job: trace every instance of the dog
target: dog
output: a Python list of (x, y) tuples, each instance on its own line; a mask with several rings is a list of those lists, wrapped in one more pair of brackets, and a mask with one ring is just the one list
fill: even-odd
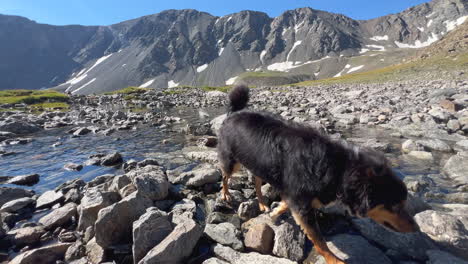
[(244, 110), (249, 100), (249, 88), (242, 85), (234, 87), (229, 94), (229, 102), (227, 115), (218, 133), (218, 143), (217, 150), (219, 163), (222, 173), (222, 200), (231, 201), (228, 185), (228, 180), (242, 165), (255, 176), (255, 187), (260, 209), (267, 211), (260, 188), (263, 182), (267, 182), (280, 192), (282, 202), (270, 215), (274, 218), (290, 209), (295, 221), (313, 243), (318, 253), (323, 256), (328, 264), (340, 264), (345, 263), (330, 251), (320, 233), (315, 217), (318, 209), (333, 202), (339, 202), (345, 206), (351, 215), (359, 217), (369, 217), (381, 225), (399, 232), (415, 232), (420, 229), (405, 209), (407, 190), (402, 180), (395, 175), (383, 154), (369, 149), (359, 148), (349, 144), (335, 141), (313, 128), (302, 124), (286, 121), (269, 113)]

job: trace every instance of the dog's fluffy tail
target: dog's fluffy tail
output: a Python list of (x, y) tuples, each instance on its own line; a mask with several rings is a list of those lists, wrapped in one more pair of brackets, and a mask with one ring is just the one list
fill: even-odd
[(235, 112), (241, 110), (246, 107), (247, 104), (249, 99), (249, 89), (247, 86), (243, 85), (239, 85), (235, 87), (234, 87), (229, 94), (229, 108), (228, 110), (231, 114), (231, 112)]

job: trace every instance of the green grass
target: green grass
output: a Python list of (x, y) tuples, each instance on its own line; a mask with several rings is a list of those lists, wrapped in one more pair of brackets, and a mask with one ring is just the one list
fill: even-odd
[(162, 92), (164, 93), (163, 94), (168, 95), (177, 94), (181, 94), (186, 92), (183, 90), (166, 90)]
[[(446, 57), (442, 56), (432, 57), (428, 59), (420, 59), (405, 63), (390, 66), (369, 71), (360, 73), (349, 74), (338, 77), (318, 80), (308, 81), (292, 84), (294, 86), (311, 86), (323, 84), (359, 83), (378, 83), (382, 82), (404, 80), (420, 78), (429, 73), (437, 74), (441, 74), (441, 72), (452, 72), (458, 70), (468, 70), (468, 54), (463, 54), (457, 57)], [(438, 76), (441, 78), (450, 78), (450, 76)]]
[(260, 78), (279, 77), (287, 77), (291, 75), (291, 74), (283, 72), (273, 71), (262, 71), (258, 72), (245, 72), (238, 76), (242, 79), (243, 78), (253, 77)]
[(234, 86), (230, 85), (227, 85), (229, 86), (212, 87), (214, 86), (205, 86), (201, 87), (201, 89), (207, 92), (212, 91), (218, 91), (225, 92), (225, 93), (229, 92), (232, 87)]
[(63, 94), (56, 91), (50, 90), (7, 90), (3, 91), (0, 91), (0, 104), (22, 104), (22, 103), (30, 105), (33, 104), (48, 102), (67, 102), (69, 98), (68, 95)]
[(41, 103), (35, 104), (28, 106), (32, 109), (54, 109), (67, 110), (69, 109), (69, 105), (67, 103), (61, 102), (52, 102), (54, 103), (48, 102), (50, 103)]
[(122, 94), (128, 95), (133, 94), (139, 94), (144, 93), (150, 90), (149, 88), (143, 88), (131, 86), (118, 90), (104, 93), (105, 95)]

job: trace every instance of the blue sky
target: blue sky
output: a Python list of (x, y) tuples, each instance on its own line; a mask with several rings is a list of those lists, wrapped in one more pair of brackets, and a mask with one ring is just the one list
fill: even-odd
[(41, 23), (60, 25), (72, 24), (93, 25), (107, 25), (142, 16), (159, 12), (168, 9), (181, 9), (192, 8), (219, 16), (225, 15), (243, 10), (253, 10), (265, 12), (272, 16), (277, 16), (286, 10), (307, 6), (316, 9), (343, 14), (355, 19), (368, 19), (402, 11), (406, 8), (426, 2), (422, 0), (162, 0), (36, 0), (0, 0), (0, 14), (18, 15), (23, 16)]

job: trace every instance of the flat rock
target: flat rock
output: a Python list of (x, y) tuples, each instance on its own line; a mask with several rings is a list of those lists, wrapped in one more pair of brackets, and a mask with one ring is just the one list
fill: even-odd
[(251, 250), (256, 251), (262, 254), (269, 254), (272, 252), (274, 241), (274, 232), (272, 228), (264, 223), (256, 225), (249, 229), (245, 235), (244, 243), (246, 248)]
[(101, 247), (106, 248), (112, 245), (115, 245), (131, 241), (132, 236), (132, 225), (141, 215), (145, 213), (146, 209), (152, 206), (152, 202), (147, 197), (142, 195), (138, 192), (134, 192), (117, 203), (104, 208), (99, 211), (97, 220), (95, 224), (95, 235), (96, 241)]
[(443, 168), (443, 172), (453, 179), (464, 184), (468, 184), (468, 157), (467, 155), (463, 155), (457, 154), (458, 155), (453, 155), (445, 164)]
[(273, 253), (275, 256), (282, 257), (296, 261), (301, 261), (304, 257), (305, 236), (298, 226), (292, 224), (288, 222), (285, 222), (278, 227), (275, 231), (275, 237), (274, 242)]
[(32, 197), (34, 194), (34, 192), (27, 190), (19, 188), (5, 187), (0, 187), (0, 207), (4, 205), (5, 203), (21, 198), (28, 197)]
[(120, 199), (118, 193), (101, 191), (96, 188), (91, 188), (86, 191), (82, 199), (81, 198), (81, 203), (78, 209), (79, 215), (79, 220), (77, 229), (83, 231), (88, 227), (94, 225), (97, 219), (98, 213), (101, 209), (113, 204)]
[(50, 230), (63, 225), (70, 221), (71, 221), (72, 217), (76, 216), (77, 212), (77, 205), (73, 203), (69, 203), (59, 208), (52, 211), (48, 214), (39, 219), (39, 223), (41, 223), (46, 229)]
[(142, 195), (146, 196), (152, 200), (162, 200), (166, 198), (168, 194), (169, 187), (169, 183), (165, 174), (161, 167), (152, 165), (149, 165), (144, 167), (133, 170), (126, 174), (129, 176), (133, 183), (140, 193)]
[(248, 263), (263, 264), (296, 264), (299, 262), (292, 261), (284, 258), (280, 258), (268, 255), (263, 255), (256, 252), (247, 253), (243, 253), (236, 251), (229, 247), (218, 244), (216, 244), (212, 249), (215, 255), (215, 256), (232, 264), (244, 264)]
[(429, 160), (429, 161), (433, 160), (433, 156), (432, 153), (424, 151), (416, 151), (412, 150), (414, 151), (410, 151), (407, 155), (413, 158), (423, 160)]
[(243, 250), (244, 246), (240, 238), (242, 233), (231, 223), (222, 223), (218, 224), (207, 224), (203, 233), (213, 240), (223, 245), (229, 246), (237, 250)]
[(138, 263), (148, 252), (150, 250), (157, 245), (168, 235), (172, 232), (173, 228), (167, 213), (158, 209), (153, 207), (147, 209), (146, 213), (141, 216), (138, 220), (133, 223), (133, 257), (134, 263)]
[(213, 166), (206, 164), (197, 167), (190, 171), (181, 174), (171, 182), (175, 184), (183, 184), (189, 187), (200, 187), (206, 184), (211, 183), (215, 183), (221, 180), (221, 174), (219, 170)]
[(202, 228), (194, 221), (188, 218), (186, 221), (177, 225), (174, 229), (165, 239), (152, 249), (148, 253), (138, 264), (166, 263), (182, 263), (183, 260), (191, 254), (193, 249), (197, 243), (203, 232)]
[(451, 252), (468, 259), (468, 232), (467, 228), (468, 224), (468, 215), (458, 215), (431, 210), (428, 210), (420, 213), (415, 216), (416, 221), (420, 227), (421, 231), (427, 234), (445, 248)]
[(55, 261), (63, 259), (66, 251), (71, 244), (72, 243), (58, 243), (60, 244), (55, 244), (31, 250), (21, 254), (15, 257), (9, 264), (28, 264), (49, 263), (55, 263)]
[(46, 231), (43, 226), (37, 226), (33, 227), (26, 227), (12, 230), (7, 233), (9, 241), (11, 241), (13, 244), (18, 246), (31, 245), (36, 243), (39, 242), (41, 237)]
[(36, 208), (39, 209), (50, 207), (54, 205), (63, 201), (64, 199), (64, 194), (63, 196), (62, 192), (56, 192), (52, 190), (51, 190), (43, 193), (37, 200), (36, 204)]
[(26, 207), (32, 206), (35, 202), (35, 200), (29, 197), (23, 197), (25, 198), (21, 198), (10, 201), (6, 203), (0, 208), (0, 212), (5, 212), (14, 213)]
[(25, 134), (33, 133), (41, 130), (41, 128), (35, 125), (25, 121), (15, 120), (6, 120), (4, 121), (0, 121), (0, 131), (4, 131), (9, 132), (20, 135)]
[(423, 140), (417, 140), (416, 143), (422, 145), (425, 149), (438, 151), (445, 152), (450, 152), (453, 150), (452, 149), (448, 144), (441, 140), (437, 139), (425, 139)]
[(29, 175), (24, 175), (16, 176), (10, 179), (7, 183), (12, 184), (19, 185), (23, 185), (30, 186), (35, 184), (38, 183), (40, 178), (38, 174), (31, 174)]
[(437, 248), (433, 241), (423, 233), (418, 232), (414, 233), (397, 233), (382, 226), (369, 219), (353, 219), (352, 222), (354, 227), (359, 230), (366, 239), (375, 243), (385, 248), (398, 252), (401, 258), (413, 258), (419, 260), (427, 260), (426, 250), (437, 249)]

